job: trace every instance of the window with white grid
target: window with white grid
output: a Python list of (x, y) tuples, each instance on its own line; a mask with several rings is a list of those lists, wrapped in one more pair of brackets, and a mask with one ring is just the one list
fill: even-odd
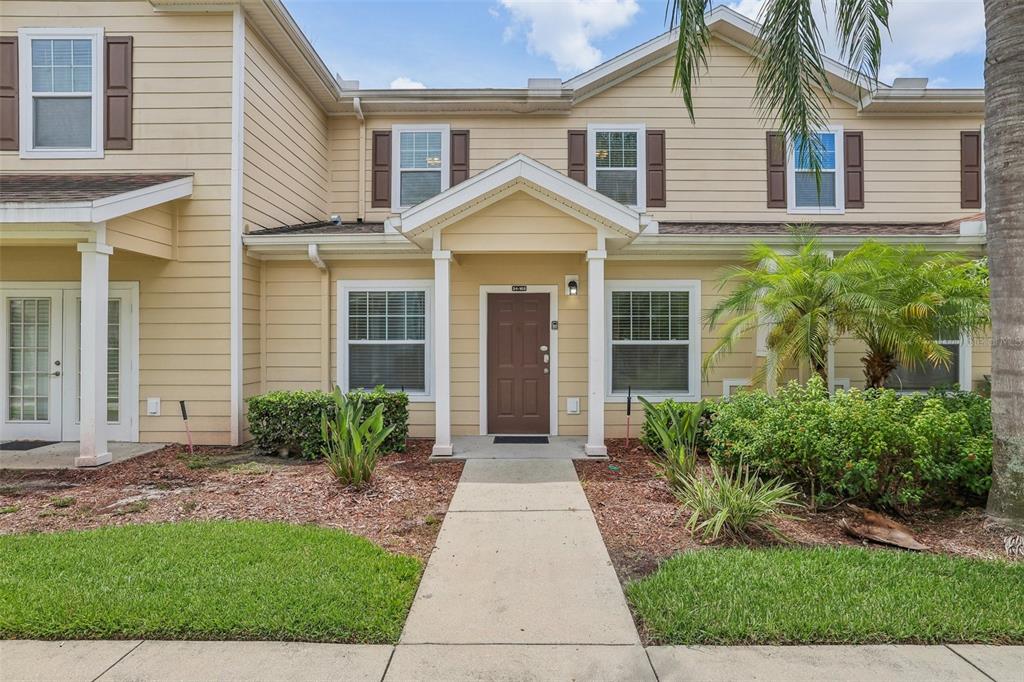
[(342, 297), (344, 344), (342, 351), (346, 389), (384, 387), (390, 390), (402, 390), (412, 395), (425, 396), (429, 391), (429, 290), (428, 286), (362, 287), (357, 285), (344, 288)]
[(609, 395), (670, 396), (684, 398), (699, 395), (700, 381), (696, 368), (699, 355), (699, 287), (695, 282), (662, 282), (608, 283), (608, 311), (610, 332), (608, 336)]
[(588, 129), (588, 145), (589, 155), (587, 180), (589, 186), (604, 195), (627, 206), (642, 208), (645, 204), (646, 167), (645, 156), (646, 133), (644, 125), (590, 125)]

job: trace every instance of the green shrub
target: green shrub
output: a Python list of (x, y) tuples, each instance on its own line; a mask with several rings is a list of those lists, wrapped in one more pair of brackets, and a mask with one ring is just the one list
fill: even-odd
[(321, 415), (330, 408), (331, 402), (330, 394), (320, 391), (295, 390), (291, 391), (274, 391), (248, 399), (248, 415), (249, 429), (255, 442), (256, 450), (259, 454), (278, 455), (300, 455), (308, 459), (319, 457), (322, 447), (320, 428)]
[(798, 508), (802, 506), (795, 500), (799, 493), (793, 484), (783, 483), (779, 477), (763, 480), (751, 473), (747, 467), (741, 464), (733, 471), (727, 471), (713, 461), (710, 478), (695, 475), (685, 479), (675, 493), (681, 505), (691, 513), (686, 527), (695, 533), (699, 533), (704, 541), (715, 541), (722, 534), (738, 540), (750, 540), (750, 530), (760, 530), (782, 540), (788, 540), (775, 524), (778, 518), (796, 518), (784, 511), (785, 507)]
[(334, 409), (321, 415), (321, 436), (324, 444), (322, 453), (330, 470), (339, 481), (355, 487), (361, 487), (370, 481), (380, 456), (382, 446), (395, 427), (384, 425), (384, 404), (379, 402), (365, 419), (365, 404), (361, 393), (352, 393), (346, 396), (336, 387), (331, 396)]
[(696, 467), (700, 422), (704, 409), (704, 402), (683, 404), (677, 403), (654, 405), (641, 396), (639, 399), (645, 410), (644, 428), (656, 438), (659, 470), (672, 490), (677, 490), (692, 477)]
[[(707, 452), (708, 445), (707, 432), (714, 415), (718, 408), (718, 403), (709, 401), (703, 401), (697, 436), (697, 450), (701, 453)], [(653, 426), (651, 419), (651, 411), (650, 407), (644, 407), (644, 420), (642, 428), (641, 439), (645, 446), (652, 451), (659, 454), (663, 452), (661, 440)], [(663, 419), (666, 412), (673, 412), (680, 414), (691, 407), (694, 403), (678, 402), (669, 398), (657, 403), (652, 403), (641, 397), (641, 406), (645, 403), (653, 407), (657, 414), (657, 418)]]
[(383, 416), (384, 424), (393, 428), (389, 435), (382, 445), (382, 452), (401, 452), (405, 450), (408, 434), (409, 412), (409, 398), (405, 392), (395, 391), (388, 391), (379, 386), (371, 391), (361, 390), (351, 391), (348, 396), (359, 396), (367, 410), (371, 411), (379, 405), (383, 405)]
[[(321, 432), (321, 418), (326, 413), (329, 417), (334, 405), (330, 392), (297, 390), (271, 392), (248, 399), (248, 422), (257, 453), (273, 455), (299, 455), (307, 459), (315, 459), (321, 456), (324, 444)], [(384, 452), (404, 451), (408, 428), (408, 396), (402, 392), (389, 392), (379, 386), (372, 391), (358, 390), (349, 394), (358, 395), (366, 408), (371, 410), (381, 404), (385, 425), (393, 427), (382, 447)]]
[(956, 393), (902, 396), (890, 390), (840, 391), (830, 398), (821, 379), (814, 378), (805, 386), (792, 382), (772, 397), (761, 391), (744, 392), (721, 404), (708, 431), (711, 458), (732, 467), (742, 460), (765, 473), (804, 485), (814, 504), (826, 504), (842, 499), (855, 500), (871, 506), (905, 511), (920, 507), (981, 501), (990, 486), (991, 458), (991, 420), (987, 398)]

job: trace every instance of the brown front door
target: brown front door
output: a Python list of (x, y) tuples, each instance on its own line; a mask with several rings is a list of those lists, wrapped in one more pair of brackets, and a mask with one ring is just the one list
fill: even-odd
[(488, 432), (492, 434), (548, 434), (550, 430), (550, 383), (549, 362), (545, 362), (545, 356), (550, 357), (550, 320), (549, 293), (524, 293), (520, 294), (488, 294), (487, 345), (487, 378)]

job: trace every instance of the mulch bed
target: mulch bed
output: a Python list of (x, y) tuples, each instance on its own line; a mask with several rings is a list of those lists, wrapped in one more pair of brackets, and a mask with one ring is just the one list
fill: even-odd
[(322, 462), (254, 456), (245, 448), (198, 447), (192, 457), (184, 445), (170, 445), (158, 451), (95, 470), (0, 471), (0, 534), (58, 531), (140, 523), (222, 519), (274, 521), (339, 528), (367, 538), (390, 551), (428, 558), (462, 470), (462, 462), (428, 463), (432, 441), (410, 439), (406, 452), (383, 457), (369, 486), (357, 491), (340, 485)]
[[(660, 562), (679, 552), (697, 550), (708, 546), (693, 538), (685, 526), (687, 518), (681, 511), (664, 480), (658, 477), (653, 464), (654, 455), (634, 438), (627, 449), (625, 440), (608, 440), (609, 462), (576, 460), (576, 469), (619, 576), (624, 583), (651, 574)], [(969, 508), (961, 510), (924, 512), (898, 520), (912, 528), (917, 539), (938, 553), (981, 558), (1005, 558), (1002, 533), (987, 523), (982, 509)], [(797, 545), (864, 546), (868, 543), (849, 537), (839, 527), (839, 520), (851, 514), (848, 510), (841, 508), (817, 513), (802, 512), (798, 521), (783, 520), (777, 525)], [(901, 551), (877, 545), (871, 545), (883, 551)], [(721, 540), (713, 546), (725, 546), (729, 542)], [(772, 544), (771, 538), (764, 538), (764, 544)]]

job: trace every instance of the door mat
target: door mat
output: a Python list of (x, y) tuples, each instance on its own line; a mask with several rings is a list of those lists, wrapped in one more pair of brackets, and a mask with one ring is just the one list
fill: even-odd
[(494, 436), (494, 444), (548, 444), (549, 440), (547, 436)]
[(55, 444), (56, 442), (51, 441), (33, 440), (18, 440), (0, 443), (0, 451), (24, 451), (36, 448)]

